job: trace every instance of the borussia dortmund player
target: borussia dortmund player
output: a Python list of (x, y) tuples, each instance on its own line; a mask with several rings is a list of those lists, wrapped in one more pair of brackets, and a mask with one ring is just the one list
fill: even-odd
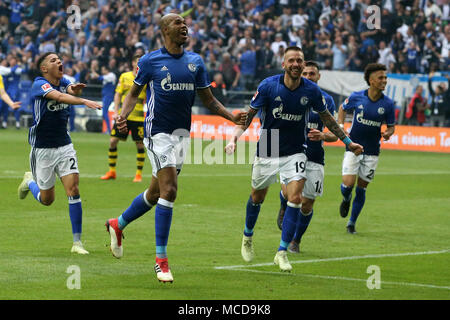
[[(356, 233), (355, 225), (359, 215), (365, 203), (366, 191), (368, 184), (373, 180), (379, 158), (381, 137), (386, 141), (390, 139), (395, 130), (395, 106), (393, 101), (382, 93), (385, 88), (387, 83), (386, 66), (376, 63), (371, 63), (365, 68), (364, 79), (370, 87), (365, 90), (352, 93), (339, 108), (338, 117), (339, 124), (343, 127), (346, 112), (354, 111), (351, 130), (350, 131), (350, 138), (360, 144), (364, 147), (364, 153), (358, 156), (355, 155), (347, 149), (345, 153), (342, 168), (342, 178), (341, 191), (343, 198), (340, 207), (340, 215), (344, 218), (348, 215), (353, 189), (357, 182), (351, 215), (347, 225), (347, 231), (352, 234)], [(381, 127), (383, 123), (387, 124), (387, 130), (381, 133)]]
[[(146, 87), (145, 85), (137, 100), (136, 105), (127, 120), (127, 127), (131, 132), (133, 141), (135, 141), (137, 149), (136, 161), (137, 169), (133, 182), (142, 182), (142, 171), (145, 159), (145, 148), (143, 143), (144, 133), (144, 127), (143, 123), (144, 119), (144, 103), (146, 100)], [(132, 59), (132, 71), (122, 73), (119, 78), (119, 82), (115, 90), (114, 103), (116, 117), (121, 111), (121, 106), (132, 86), (136, 75), (137, 66), (140, 55), (135, 55)], [(100, 178), (103, 180), (116, 179), (116, 167), (118, 156), (117, 146), (120, 140), (126, 141), (128, 137), (128, 132), (121, 132), (117, 129), (117, 125), (114, 123), (113, 130), (112, 128), (108, 154), (109, 170), (105, 175)]]

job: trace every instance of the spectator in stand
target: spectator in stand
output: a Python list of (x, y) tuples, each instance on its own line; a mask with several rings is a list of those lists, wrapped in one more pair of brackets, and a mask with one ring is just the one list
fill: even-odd
[(257, 63), (256, 70), (256, 75), (257, 79), (262, 80), (271, 75), (272, 71), (271, 64), (274, 56), (273, 52), (270, 47), (271, 43), (268, 41), (266, 41), (263, 47), (256, 51), (256, 59)]
[(335, 42), (331, 50), (332, 50), (333, 54), (333, 70), (344, 70), (345, 68), (345, 62), (346, 64), (348, 50), (346, 45), (343, 44), (343, 41), (341, 37), (335, 37)]
[(240, 58), (241, 82), (240, 86), (243, 90), (252, 91), (254, 88), (254, 83), (256, 68), (256, 53), (252, 44), (250, 41), (248, 41)]
[(419, 59), (420, 49), (417, 44), (413, 41), (411, 41), (408, 47), (407, 47), (402, 51), (405, 53), (407, 57), (408, 73), (417, 73), (418, 71)]
[(387, 66), (389, 72), (389, 67), (391, 64), (396, 62), (396, 60), (392, 52), (391, 48), (387, 47), (386, 48), (386, 43), (384, 41), (380, 41), (378, 53), (379, 55), (378, 63)]
[(219, 72), (218, 72), (213, 76), (213, 80), (211, 84), (211, 90), (214, 96), (223, 104), (224, 104), (228, 103), (226, 86), (223, 80), (223, 75)]
[(423, 96), (422, 97), (423, 91), (423, 87), (420, 85), (416, 87), (415, 93), (408, 105), (407, 110), (405, 115), (408, 120), (408, 125), (422, 126), (426, 122), (425, 110), (429, 108)]
[(222, 58), (222, 62), (219, 67), (219, 72), (221, 72), (223, 76), (225, 84), (227, 88), (231, 88), (231, 90), (236, 89), (238, 86), (241, 73), (239, 66), (233, 61), (232, 62), (231, 56), (229, 53), (225, 53)]
[(426, 39), (422, 50), (421, 68), (421, 72), (426, 73), (427, 73), (431, 70), (435, 70), (439, 67), (440, 59), (440, 55), (437, 50), (435, 43), (434, 45), (431, 39)]
[(277, 33), (275, 36), (275, 40), (272, 42), (271, 47), (271, 48), (274, 53), (274, 54), (278, 54), (279, 48), (280, 46), (284, 46), (282, 47), (287, 48), (287, 44), (283, 39), (283, 37), (281, 33)]
[(98, 74), (95, 67), (92, 67), (90, 75), (91, 79), (95, 79), (101, 81), (102, 85), (102, 117), (105, 122), (108, 134), (112, 133), (111, 132), (111, 126), (109, 116), (109, 108), (114, 99), (115, 90), (117, 79), (115, 74), (111, 72), (107, 66), (101, 66), (101, 75)]
[(434, 90), (432, 84), (432, 79), (434, 76), (434, 72), (430, 72), (428, 79), (428, 88), (431, 96), (430, 117), (430, 122), (432, 126), (444, 127), (446, 119), (446, 114), (450, 108), (450, 78), (448, 74), (443, 74), (447, 79), (447, 85), (440, 83)]

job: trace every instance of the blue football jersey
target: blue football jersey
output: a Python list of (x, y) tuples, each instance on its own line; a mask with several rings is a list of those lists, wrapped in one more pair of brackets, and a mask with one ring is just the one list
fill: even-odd
[(148, 84), (147, 89), (147, 102), (148, 110), (144, 124), (144, 131), (145, 137), (150, 137), (158, 133), (165, 133), (172, 134), (175, 130), (180, 129), (190, 131), (191, 121), (191, 110), (195, 97), (197, 89), (209, 87), (210, 85), (206, 68), (202, 59), (198, 54), (192, 52), (186, 51), (179, 55), (172, 55), (164, 48), (148, 53), (140, 58), (137, 69), (137, 74), (134, 82), (138, 85), (142, 86)]
[[(306, 153), (308, 160), (316, 163), (324, 165), (324, 156), (323, 141), (312, 141), (309, 139), (307, 139), (307, 146)], [(307, 124), (308, 129), (307, 132), (309, 132), (309, 129), (316, 129), (323, 132), (324, 125), (318, 113), (313, 111), (309, 114), (308, 125)], [(326, 93), (327, 92), (322, 91), (322, 95), (324, 96), (329, 113), (334, 116), (336, 110), (334, 101), (332, 97)]]
[(54, 148), (66, 145), (71, 143), (71, 139), (67, 130), (67, 125), (69, 114), (69, 105), (64, 103), (60, 103), (54, 100), (50, 100), (46, 98), (47, 94), (55, 90), (66, 93), (68, 86), (72, 83), (67, 78), (61, 78), (59, 86), (54, 86), (46, 79), (42, 77), (37, 77), (34, 81), (31, 88), (31, 102), (33, 117), (33, 124), (29, 130), (28, 139), (31, 146), (38, 148)]
[(352, 125), (350, 129), (350, 136), (351, 140), (362, 145), (364, 148), (364, 154), (369, 155), (378, 155), (380, 151), (381, 137), (381, 126), (384, 122), (388, 125), (395, 125), (395, 106), (393, 101), (389, 98), (383, 95), (376, 101), (372, 101), (368, 96), (368, 90), (364, 90), (362, 91), (354, 92), (343, 102), (343, 109), (347, 111), (354, 111)]
[(251, 107), (260, 111), (261, 127), (260, 137), (257, 146), (257, 157), (281, 157), (303, 152), (305, 150), (307, 122), (310, 111), (322, 112), (326, 110), (325, 101), (319, 88), (315, 83), (304, 78), (301, 79), (301, 83), (299, 87), (292, 91), (284, 85), (284, 75), (277, 75), (264, 79), (260, 84), (250, 104)]

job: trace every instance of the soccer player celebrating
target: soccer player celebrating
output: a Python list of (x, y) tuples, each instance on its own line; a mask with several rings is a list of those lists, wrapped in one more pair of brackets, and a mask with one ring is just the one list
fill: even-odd
[[(378, 162), (380, 150), (380, 140), (382, 136), (385, 141), (390, 139), (395, 130), (395, 106), (393, 101), (382, 93), (385, 88), (387, 83), (386, 66), (378, 63), (372, 63), (367, 65), (364, 72), (364, 79), (370, 87), (365, 90), (352, 93), (339, 108), (338, 117), (338, 122), (343, 129), (346, 112), (352, 111), (354, 112), (350, 134), (350, 138), (364, 147), (364, 153), (358, 156), (354, 154), (347, 149), (345, 153), (343, 162), (341, 191), (343, 198), (340, 207), (340, 214), (344, 219), (348, 214), (352, 195), (352, 191), (358, 175), (355, 200), (353, 200), (352, 213), (347, 225), (347, 231), (352, 234), (356, 233), (355, 225), (358, 217), (364, 205), (365, 201), (366, 188), (373, 179)], [(381, 126), (384, 122), (388, 125), (386, 131), (381, 132)]]
[[(136, 173), (133, 182), (142, 182), (142, 171), (145, 158), (145, 150), (143, 142), (144, 134), (144, 128), (143, 124), (144, 118), (144, 102), (146, 99), (146, 89), (145, 85), (137, 100), (136, 105), (127, 120), (127, 127), (131, 132), (133, 141), (135, 141), (137, 149), (136, 163), (137, 167)], [(137, 65), (140, 55), (134, 55), (132, 59), (132, 71), (121, 73), (118, 84), (115, 90), (114, 103), (116, 117), (121, 111), (120, 106), (124, 101), (126, 96), (130, 90), (136, 75)], [(128, 132), (120, 132), (117, 128), (115, 122), (111, 134), (109, 150), (108, 154), (109, 170), (105, 175), (100, 178), (103, 180), (116, 179), (116, 166), (118, 155), (117, 146), (120, 140), (126, 141), (128, 137)]]
[[(295, 233), (294, 238), (288, 246), (288, 251), (294, 253), (299, 253), (299, 245), (302, 237), (308, 227), (313, 215), (313, 207), (316, 197), (323, 195), (324, 169), (324, 154), (323, 141), (330, 142), (334, 142), (338, 139), (332, 132), (323, 132), (323, 123), (317, 113), (313, 111), (309, 115), (307, 127), (308, 136), (306, 142), (307, 147), (306, 152), (307, 159), (306, 166), (306, 180), (303, 191), (302, 198), (302, 203)], [(316, 83), (320, 80), (319, 65), (313, 61), (306, 61), (302, 74), (303, 77)], [(279, 227), (282, 231), (282, 223), (287, 204), (287, 194), (286, 187), (283, 183), (281, 186), (280, 199), (281, 204), (277, 222)], [(333, 116), (335, 113), (335, 104), (333, 98), (321, 89), (322, 94), (325, 99), (328, 110)]]
[(86, 84), (73, 84), (63, 76), (63, 64), (56, 53), (49, 52), (42, 55), (37, 62), (37, 66), (42, 75), (34, 80), (31, 90), (31, 100), (33, 116), (33, 125), (29, 130), (28, 140), (31, 146), (30, 160), (31, 172), (26, 172), (22, 181), (18, 188), (19, 199), (24, 199), (30, 191), (38, 202), (46, 206), (51, 205), (55, 198), (55, 178), (57, 174), (60, 179), (66, 192), (69, 204), (69, 214), (72, 226), (73, 240), (72, 252), (83, 254), (88, 254), (81, 243), (82, 221), (82, 210), (80, 194), (78, 189), (79, 181), (79, 174), (77, 158), (71, 139), (67, 131), (67, 125), (69, 114), (69, 105), (84, 105), (93, 109), (102, 109), (96, 102), (78, 97)]
[(306, 162), (305, 145), (308, 114), (311, 110), (317, 112), (323, 123), (353, 151), (358, 155), (363, 151), (360, 145), (352, 142), (338, 125), (336, 121), (327, 109), (321, 90), (314, 82), (301, 77), (304, 66), (304, 55), (301, 48), (295, 46), (286, 48), (282, 65), (285, 73), (264, 79), (260, 84), (251, 102), (246, 124), (235, 128), (231, 139), (225, 148), (227, 153), (231, 155), (235, 150), (237, 140), (248, 127), (256, 113), (261, 110), (262, 129), (258, 143), (252, 171), (252, 191), (247, 203), (245, 225), (241, 249), (242, 258), (247, 262), (251, 261), (254, 255), (253, 244), (253, 231), (260, 211), (261, 205), (265, 198), (270, 184), (275, 183), (278, 172), (281, 182), (286, 185), (287, 197), (287, 206), (283, 221), (280, 245), (274, 259), (274, 263), (278, 265), (282, 271), (288, 271), (292, 269), (287, 257), (287, 248), (294, 235), (301, 205), (301, 197), (306, 177)]
[(123, 104), (121, 114), (116, 117), (117, 127), (123, 132), (127, 131), (127, 119), (136, 104), (143, 87), (147, 84), (147, 101), (149, 110), (144, 123), (144, 141), (152, 166), (152, 178), (149, 188), (135, 198), (129, 207), (117, 219), (108, 219), (106, 226), (111, 238), (111, 251), (114, 257), (119, 258), (123, 256), (122, 239), (122, 230), (131, 222), (144, 214), (156, 205), (155, 213), (156, 261), (154, 269), (158, 280), (162, 282), (173, 282), (173, 277), (168, 264), (167, 247), (174, 204), (177, 194), (177, 176), (181, 169), (186, 152), (191, 122), (191, 111), (196, 92), (205, 106), (213, 112), (237, 124), (243, 125), (246, 120), (247, 112), (241, 112), (233, 115), (212, 95), (206, 69), (203, 61), (199, 55), (195, 53), (184, 51), (183, 46), (188, 38), (188, 29), (183, 18), (176, 14), (171, 13), (162, 17), (160, 21), (160, 28), (164, 41), (164, 47), (145, 55), (139, 59), (136, 78)]

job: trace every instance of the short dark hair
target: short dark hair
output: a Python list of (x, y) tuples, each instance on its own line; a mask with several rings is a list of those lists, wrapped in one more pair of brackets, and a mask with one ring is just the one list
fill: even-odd
[(368, 85), (370, 86), (369, 80), (370, 76), (373, 72), (380, 71), (380, 70), (385, 71), (387, 70), (386, 66), (384, 64), (376, 63), (369, 63), (366, 67), (364, 71), (364, 78)]
[(42, 75), (41, 68), (40, 70), (41, 65), (44, 61), (49, 55), (53, 54), (57, 55), (57, 53), (53, 52), (47, 52), (43, 54), (38, 58), (37, 63), (37, 68), (40, 74), (41, 73)]
[(296, 46), (290, 46), (286, 48), (284, 52), (285, 54), (289, 51), (298, 51), (303, 53), (303, 51), (300, 47)]
[(320, 70), (320, 68), (318, 63), (314, 61), (310, 60), (309, 60), (305, 62), (305, 67), (315, 67), (319, 72)]

